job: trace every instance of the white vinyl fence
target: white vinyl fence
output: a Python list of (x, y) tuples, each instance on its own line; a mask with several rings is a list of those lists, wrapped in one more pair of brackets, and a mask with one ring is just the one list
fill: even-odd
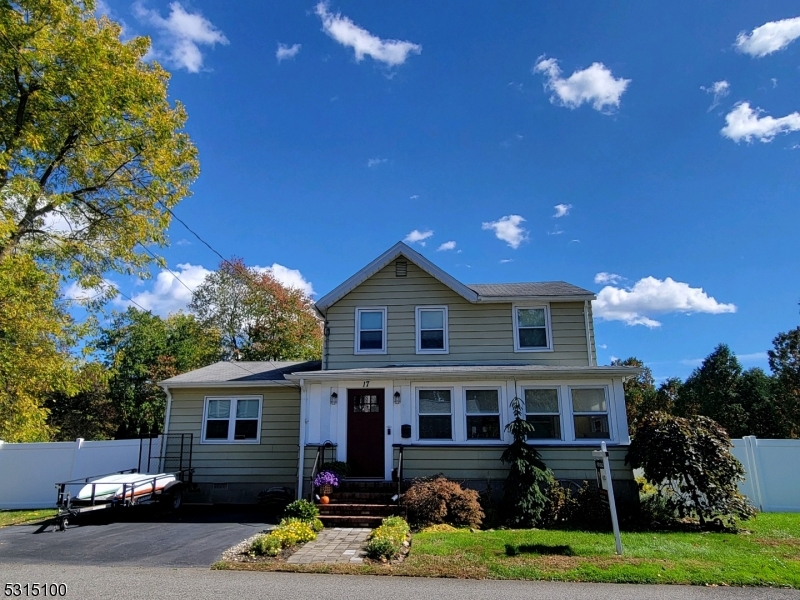
[(739, 485), (740, 489), (759, 510), (766, 512), (800, 512), (800, 440), (784, 439), (758, 439), (752, 435), (741, 439), (733, 439), (733, 454), (742, 464), (746, 472), (746, 480)]
[[(85, 441), (80, 438), (73, 442), (25, 443), (5, 443), (0, 440), (0, 509), (20, 509), (54, 507), (56, 499), (55, 483), (129, 469), (137, 469), (143, 472), (148, 471), (148, 458), (149, 440), (145, 440), (140, 457), (140, 440)], [(153, 455), (157, 457), (160, 438), (152, 440)], [(158, 464), (150, 464), (151, 469), (158, 469)]]

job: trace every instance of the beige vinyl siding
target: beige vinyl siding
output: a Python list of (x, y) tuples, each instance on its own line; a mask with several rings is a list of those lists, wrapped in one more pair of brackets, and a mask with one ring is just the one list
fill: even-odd
[[(491, 448), (469, 448), (461, 447), (453, 448), (414, 446), (406, 446), (404, 450), (404, 479), (432, 476), (441, 473), (451, 479), (476, 481), (497, 480), (505, 479), (509, 468), (499, 460), (505, 447)], [(561, 479), (584, 480), (594, 481), (596, 477), (591, 447), (538, 448), (545, 463), (553, 472), (555, 477)], [(632, 467), (624, 465), (627, 447), (609, 447), (611, 469), (614, 480), (633, 480)], [(394, 464), (397, 464), (399, 450), (395, 448)]]
[[(299, 442), (300, 391), (294, 387), (282, 387), (210, 389), (173, 389), (168, 433), (194, 433), (193, 448), (193, 464), (196, 483), (239, 483), (296, 485)], [(208, 396), (223, 397), (263, 395), (261, 431), (260, 444), (201, 444), (204, 399)]]
[[(440, 364), (473, 362), (487, 364), (528, 364), (582, 366), (588, 365), (584, 302), (568, 302), (550, 303), (553, 344), (553, 352), (514, 352), (514, 339), (512, 305), (508, 303), (471, 303), (409, 261), (407, 278), (396, 278), (393, 262), (353, 290), (327, 310), (327, 320), (330, 333), (327, 344), (327, 369), (343, 369), (398, 364)], [(416, 354), (415, 306), (447, 305), (449, 314), (449, 354)], [(355, 308), (387, 306), (387, 354), (358, 355), (354, 354)]]

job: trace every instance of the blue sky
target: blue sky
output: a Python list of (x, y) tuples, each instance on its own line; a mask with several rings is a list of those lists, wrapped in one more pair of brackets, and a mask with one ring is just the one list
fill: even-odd
[[(241, 256), (250, 264), (274, 268), (279, 277), (322, 295), (402, 238), (462, 282), (565, 280), (598, 293), (595, 309), (599, 363), (633, 355), (647, 361), (657, 377), (684, 376), (721, 341), (729, 344), (747, 366), (766, 366), (765, 353), (777, 333), (797, 326), (800, 291), (798, 172), (800, 138), (800, 7), (789, 1), (733, 2), (630, 3), (610, 9), (604, 3), (442, 2), (236, 2), (236, 6), (212, 0), (181, 2), (108, 0), (99, 8), (124, 23), (126, 35), (152, 35), (153, 56), (173, 72), (169, 93), (188, 107), (187, 129), (199, 148), (202, 175), (175, 212), (225, 256)], [(171, 227), (172, 246), (161, 251), (171, 267), (191, 288), (219, 259), (178, 223)], [(139, 302), (161, 313), (184, 306), (189, 292), (168, 273), (154, 270), (152, 281), (138, 282), (110, 277)]]

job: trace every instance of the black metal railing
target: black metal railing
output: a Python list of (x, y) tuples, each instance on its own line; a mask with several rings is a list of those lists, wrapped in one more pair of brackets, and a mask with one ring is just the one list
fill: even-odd
[(397, 493), (398, 501), (402, 492), (403, 472), (404, 447), (401, 443), (398, 448), (398, 465), (396, 470), (397, 488)]
[(325, 450), (329, 448), (335, 448), (334, 444), (329, 440), (327, 440), (318, 446), (311, 472), (309, 479), (310, 486), (309, 499), (313, 500), (313, 482), (319, 472), (321, 465), (325, 463)]

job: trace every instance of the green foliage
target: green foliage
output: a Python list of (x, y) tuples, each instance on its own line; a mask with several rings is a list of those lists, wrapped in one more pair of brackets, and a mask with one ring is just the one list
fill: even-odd
[(788, 437), (795, 438), (800, 437), (800, 326), (787, 332), (781, 333), (773, 339), (773, 349), (768, 352), (769, 365), (775, 377), (774, 398), (775, 412), (774, 421), (781, 434), (771, 437)]
[(460, 484), (441, 475), (431, 478), (421, 478), (416, 480), (401, 498), (401, 504), (406, 508), (409, 521), (418, 528), (428, 525), (445, 523), (456, 526), (480, 527), (484, 515), (479, 502), (478, 491), (463, 488)]
[(280, 552), (282, 548), (281, 538), (270, 534), (265, 534), (255, 539), (251, 545), (251, 552), (257, 555), (263, 555), (273, 557), (277, 556)]
[(314, 313), (312, 300), (299, 289), (286, 287), (276, 280), (271, 272), (248, 267), (239, 259), (223, 262), (217, 271), (209, 274), (200, 286), (194, 291), (190, 307), (204, 324), (221, 331), (225, 358), (230, 359), (255, 360), (306, 360), (319, 359), (321, 355), (322, 339), (321, 325)]
[(282, 519), (278, 526), (270, 532), (255, 539), (251, 545), (250, 551), (255, 555), (277, 556), (282, 549), (291, 547), (314, 540), (317, 534), (314, 528), (315, 524), (296, 518)]
[(624, 360), (616, 359), (610, 365), (615, 366), (629, 366), (638, 367), (643, 370), (638, 376), (629, 378), (623, 383), (628, 421), (629, 425), (634, 425), (643, 415), (652, 410), (651, 406), (655, 404), (657, 392), (655, 386), (655, 382), (651, 370), (640, 360), (634, 357), (630, 357)]
[(71, 395), (79, 389), (75, 360), (68, 352), (78, 331), (59, 298), (59, 276), (40, 267), (29, 255), (18, 253), (0, 261), (0, 438), (8, 442), (26, 442), (49, 441), (54, 431), (48, 423), (48, 413), (44, 400), (49, 394)]
[(733, 527), (738, 519), (747, 519), (755, 513), (737, 489), (737, 482), (743, 479), (744, 469), (730, 452), (731, 444), (726, 432), (712, 419), (702, 416), (682, 418), (655, 411), (643, 418), (637, 428), (626, 461), (635, 468), (643, 468), (648, 481), (658, 488), (668, 507), (681, 517), (697, 517), (702, 526), (712, 519)]
[[(170, 216), (163, 206), (172, 207), (189, 194), (189, 187), (199, 172), (195, 148), (183, 128), (187, 116), (181, 104), (170, 105), (167, 89), (169, 75), (156, 61), (143, 61), (149, 50), (149, 38), (136, 37), (121, 41), (121, 26), (103, 17), (95, 17), (93, 0), (17, 0), (3, 3), (0, 13), (0, 180), (0, 263), (20, 249), (32, 254), (91, 288), (102, 284), (102, 272), (111, 271), (147, 275), (146, 267), (153, 260), (143, 247), (166, 244)], [(106, 284), (101, 294), (108, 298), (117, 292)], [(66, 224), (62, 227), (53, 227), (54, 220)]]
[(284, 518), (294, 518), (305, 521), (312, 521), (319, 517), (319, 511), (316, 505), (304, 499), (300, 499), (293, 502), (286, 506), (284, 513)]
[(376, 560), (383, 559), (389, 560), (396, 556), (400, 551), (410, 531), (410, 527), (406, 521), (400, 517), (396, 516), (384, 518), (380, 526), (372, 531), (369, 536), (366, 551), (368, 557)]
[(320, 467), (319, 472), (327, 471), (334, 473), (340, 480), (347, 477), (349, 471), (349, 467), (346, 462), (340, 461), (331, 461), (323, 463)]
[(219, 335), (215, 330), (202, 325), (192, 315), (177, 313), (163, 319), (156, 315), (130, 307), (123, 313), (115, 315), (110, 327), (103, 329), (97, 346), (105, 355), (105, 362), (112, 373), (109, 384), (111, 397), (119, 415), (122, 430), (119, 435), (158, 431), (163, 423), (166, 400), (163, 390), (157, 385), (159, 381), (216, 362), (220, 357)]
[(301, 522), (306, 524), (316, 533), (318, 533), (324, 529), (324, 526), (321, 520), (317, 518), (306, 520), (295, 517), (286, 517), (280, 520), (279, 526), (284, 526), (296, 522)]
[(553, 473), (547, 468), (537, 450), (527, 443), (527, 438), (534, 430), (534, 426), (525, 420), (522, 400), (516, 396), (510, 403), (514, 419), (505, 427), (513, 436), (513, 441), (504, 451), (501, 457), (502, 462), (511, 466), (504, 485), (504, 509), (510, 527), (532, 527), (538, 523), (548, 501), (546, 493), (553, 483)]
[(109, 384), (110, 372), (103, 364), (92, 362), (83, 365), (78, 369), (77, 376), (79, 388), (76, 393), (57, 392), (48, 395), (46, 405), (49, 412), (48, 424), (54, 432), (54, 441), (69, 441), (81, 438), (88, 440), (103, 440), (113, 438), (120, 424), (120, 414), (110, 395)]

